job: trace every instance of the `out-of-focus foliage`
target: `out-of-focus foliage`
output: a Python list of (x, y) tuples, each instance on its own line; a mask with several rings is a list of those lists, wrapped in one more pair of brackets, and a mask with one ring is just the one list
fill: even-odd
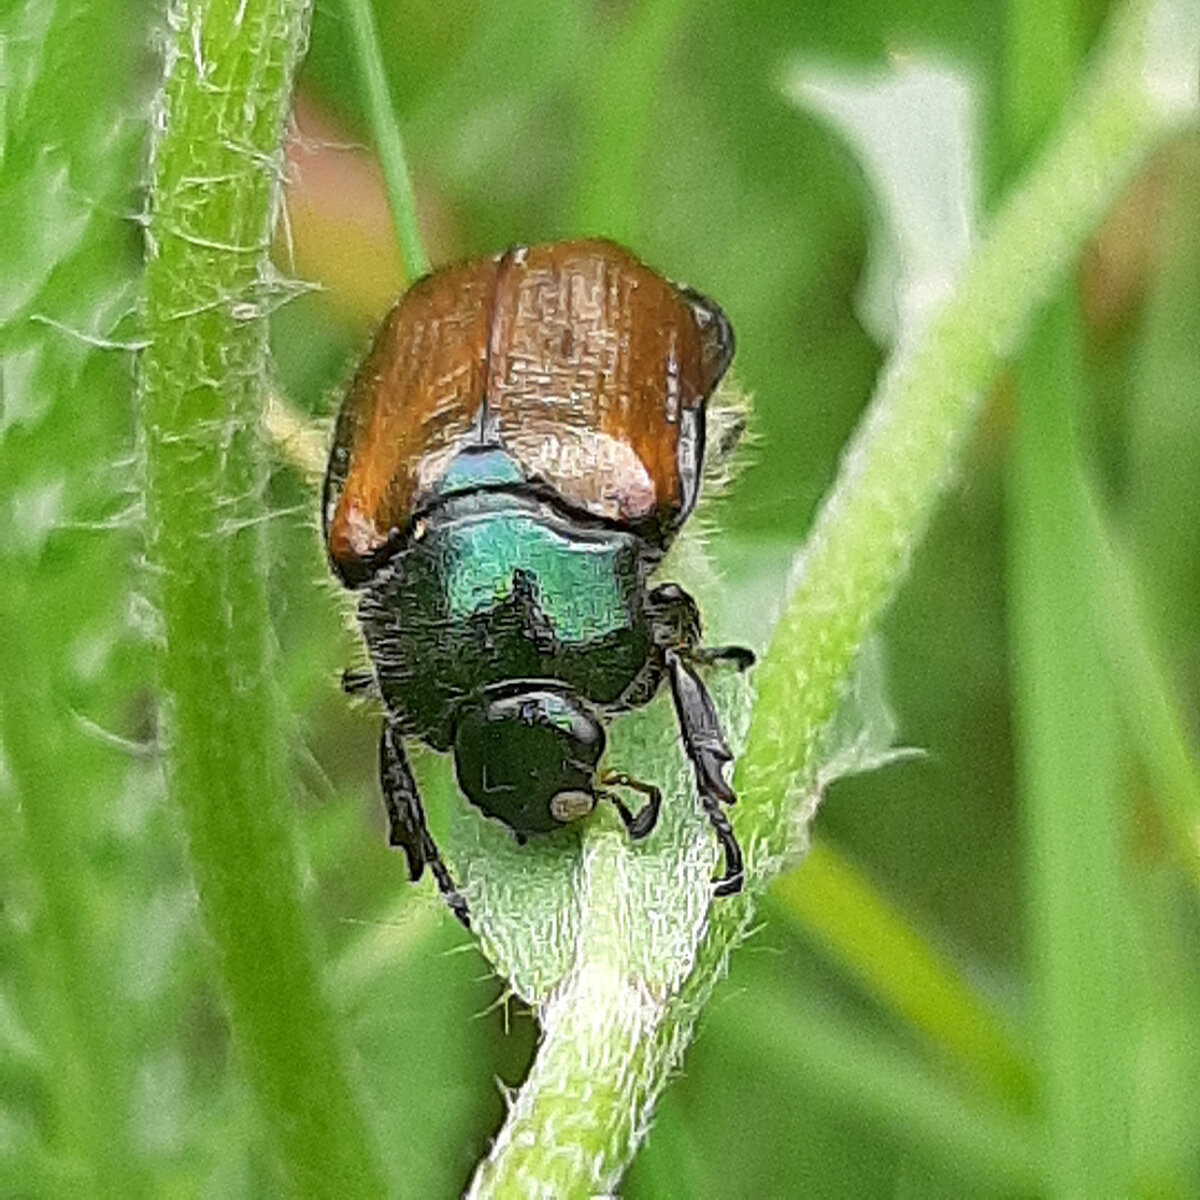
[[(0, 1193), (41, 1196), (116, 1181), (157, 1194), (265, 1195), (275, 1184), (204, 961), (175, 828), (163, 810), (137, 641), (151, 636), (127, 505), (134, 472), (129, 354), (93, 343), (134, 339), (139, 151), (159, 67), (149, 49), (161, 14), (128, 0), (31, 0), (0, 15), (4, 135), (0, 182), (0, 476), (4, 668), (0, 771)], [(433, 261), (439, 263), (520, 242), (605, 232), (721, 301), (738, 331), (737, 381), (755, 396), (747, 466), (716, 512), (711, 549), (727, 580), (719, 623), (757, 622), (833, 471), (882, 355), (854, 316), (874, 209), (853, 157), (827, 128), (794, 108), (779, 85), (794, 56), (856, 71), (920, 48), (966, 68), (982, 101), (984, 164), (999, 164), (1005, 8), (904, 0), (837, 6), (758, 0), (736, 5), (501, 0), (399, 0), (376, 7)], [(1027, 950), (1026, 863), (1014, 761), (1002, 486), (1011, 432), (1010, 393), (1004, 385), (991, 397), (958, 489), (941, 511), (881, 637), (899, 740), (927, 753), (833, 787), (817, 831), (909, 916), (919, 946), (949, 962), (1001, 1017), (1033, 1071), (1032, 1089), (991, 1094), (933, 1032), (891, 1009), (813, 934), (784, 891), (716, 1001), (627, 1184), (628, 1195), (952, 1195), (1039, 1191), (1011, 1123), (1038, 1110), (1037, 982)], [(272, 483), (272, 593), (310, 885), (326, 924), (331, 994), (346, 1016), (389, 1160), (407, 1195), (450, 1195), (462, 1186), (504, 1112), (499, 1087), (521, 1080), (536, 1034), (426, 888), (412, 890), (383, 840), (375, 777), (375, 720), (339, 696), (337, 673), (359, 653), (321, 558), (312, 488), (283, 465)], [(1157, 158), (1115, 211), (1080, 265), (1082, 442), (1132, 578), (1187, 742), (1200, 741), (1200, 358), (1194, 320), (1200, 308), (1200, 148), (1193, 139)], [(379, 178), (356, 143), (367, 137), (344, 22), (336, 0), (320, 0), (302, 81), (279, 266), (324, 286), (276, 314), (273, 347), (280, 386), (297, 405), (322, 418), (401, 279)], [(1187, 1196), (1200, 1192), (1200, 893), (1177, 846), (1145, 740), (1129, 721), (1120, 731), (1131, 1006), (1134, 1073), (1132, 1160), (1139, 1195)], [(458, 799), (443, 789), (430, 797), (435, 832)], [(75, 1069), (83, 1060), (112, 1066), (98, 1079)], [(68, 892), (44, 893), (69, 867)]]

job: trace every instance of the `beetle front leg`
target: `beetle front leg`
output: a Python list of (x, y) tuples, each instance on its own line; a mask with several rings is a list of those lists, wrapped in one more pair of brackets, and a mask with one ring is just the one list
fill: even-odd
[(658, 787), (635, 779), (625, 773), (609, 770), (600, 777), (601, 785), (612, 786), (623, 786), (640, 792), (647, 797), (647, 804), (635, 815), (615, 792), (603, 793), (617, 810), (632, 840), (640, 840), (650, 834), (657, 823), (662, 803), (662, 794)]
[(465, 927), (470, 928), (468, 908), (443, 861), (428, 828), (417, 788), (408, 763), (401, 736), (392, 722), (384, 719), (380, 747), (380, 781), (389, 823), (389, 845), (402, 847), (406, 857), (411, 881), (418, 881), (426, 865), (430, 867), (442, 896), (454, 914)]
[(714, 704), (702, 682), (678, 651), (668, 650), (664, 656), (686, 753), (693, 765), (700, 801), (723, 849), (725, 872), (716, 880), (715, 894), (722, 896), (736, 893), (741, 890), (744, 879), (743, 856), (732, 827), (722, 807), (736, 802), (736, 795), (723, 776), (723, 766), (733, 758), (725, 741)]

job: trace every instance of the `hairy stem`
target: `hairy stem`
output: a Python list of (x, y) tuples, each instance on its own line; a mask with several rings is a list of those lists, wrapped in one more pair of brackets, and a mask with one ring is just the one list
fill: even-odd
[[(902, 580), (935, 504), (948, 485), (986, 390), (1007, 356), (1016, 351), (1034, 314), (1059, 285), (1084, 240), (1148, 152), (1195, 113), (1195, 55), (1170, 26), (1189, 22), (1184, 3), (1140, 4), (1125, 10), (1077, 102), (1037, 163), (1002, 206), (983, 245), (968, 265), (953, 295), (891, 363), (842, 462), (842, 469), (797, 566), (793, 594), (756, 674), (757, 701), (736, 780), (742, 798), (735, 826), (748, 854), (748, 887), (742, 896), (715, 904), (697, 931), (693, 957), (661, 992), (629, 970), (635, 960), (606, 936), (592, 943), (591, 930), (617, 921), (624, 943), (653, 927), (653, 911), (626, 912), (619, 885), (599, 903), (581, 902), (581, 926), (572, 967), (541, 1010), (544, 1038), (537, 1062), (473, 1188), (473, 1196), (587, 1195), (612, 1189), (644, 1135), (652, 1105), (693, 1034), (696, 1018), (725, 968), (730, 949), (745, 936), (759, 894), (779, 869), (803, 848), (805, 824), (815, 798), (822, 732), (835, 712), (863, 643)], [(585, 856), (606, 833), (599, 829), (585, 837)]]
[(167, 64), (154, 151), (146, 278), (146, 347), (140, 381), (150, 560), (163, 621), (162, 686), (170, 790), (183, 817), (205, 925), (216, 951), (237, 1047), (292, 1188), (303, 1196), (382, 1194), (376, 1151), (320, 982), (315, 927), (301, 891), (294, 816), (286, 789), (268, 614), (264, 494), (266, 462), (259, 435), (271, 293), (268, 257), (282, 168), (281, 145), (295, 68), (304, 48), (309, 14), (308, 0), (176, 0), (170, 10)]

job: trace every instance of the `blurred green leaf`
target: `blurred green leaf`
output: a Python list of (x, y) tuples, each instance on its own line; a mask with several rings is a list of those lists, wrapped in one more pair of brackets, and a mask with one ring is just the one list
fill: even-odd
[(589, 70), (581, 74), (582, 93), (580, 106), (583, 129), (576, 198), (571, 206), (572, 227), (577, 235), (603, 234), (625, 244), (636, 245), (642, 240), (642, 210), (645, 203), (645, 163), (651, 151), (656, 95), (678, 37), (692, 7), (688, 0), (648, 0), (628, 7), (617, 27), (594, 31), (596, 50)]
[(117, 3), (99, 2), (78, 13), (68, 2), (9, 6), (0, 25), (0, 81), (5, 119), (0, 126), (0, 374), (0, 625), (4, 630), (4, 666), (0, 676), (0, 960), (8, 1027), (23, 1052), (8, 1056), (0, 1091), (0, 1174), (41, 1187), (137, 1196), (144, 1186), (131, 1119), (131, 1096), (138, 1069), (137, 1014), (126, 1014), (113, 965), (126, 898), (99, 869), (120, 835), (114, 819), (124, 788), (125, 760), (90, 729), (113, 731), (118, 744), (131, 725), (124, 691), (136, 677), (134, 637), (127, 621), (133, 492), (119, 463), (131, 453), (127, 359), (97, 346), (116, 335), (131, 304), (132, 228), (115, 214), (129, 202), (128, 179), (136, 154), (136, 127), (126, 123), (126, 70), (136, 48), (119, 23)]
[[(1080, 617), (1081, 600), (1094, 587), (1083, 480), (1086, 451), (1078, 432), (1086, 391), (1082, 365), (1082, 335), (1076, 297), (1066, 288), (1043, 312), (1015, 371), (1017, 417), (1011, 466), (1009, 540), (1016, 731), (1029, 854), (1029, 923), (1050, 1167), (1049, 1194), (1062, 1197), (1129, 1191), (1132, 1181), (1128, 1135), (1132, 1070), (1129, 1042), (1112, 1034), (1130, 1025), (1131, 997), (1125, 968), (1128, 900), (1122, 884), (1123, 817), (1113, 696), (1104, 677), (1095, 623)], [(1070, 95), (1082, 49), (1081, 14), (1072, 0), (1049, 6), (1013, 0), (1006, 97), (1011, 149), (1019, 157), (1038, 147)]]
[(1084, 549), (1094, 572), (1090, 590), (1095, 598), (1095, 618), (1110, 676), (1109, 685), (1126, 728), (1152, 781), (1152, 790), (1161, 807), (1164, 826), (1173, 841), (1175, 854), (1195, 885), (1200, 886), (1200, 762), (1176, 691), (1163, 667), (1161, 654), (1144, 615), (1144, 608), (1125, 553), (1105, 519), (1095, 494), (1084, 495)]

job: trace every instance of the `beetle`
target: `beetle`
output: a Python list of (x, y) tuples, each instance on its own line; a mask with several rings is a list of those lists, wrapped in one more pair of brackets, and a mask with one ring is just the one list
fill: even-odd
[[(384, 705), (379, 768), (392, 845), (403, 849), (413, 881), (429, 866), (452, 912), (469, 925), (468, 909), (431, 836), (404, 749), (408, 737), (453, 755), (458, 783), (468, 800), (523, 840), (578, 820), (604, 798), (613, 803), (633, 839), (652, 832), (662, 803), (658, 787), (601, 767), (607, 718), (647, 703), (667, 680), (702, 805), (724, 852), (716, 894), (736, 893), (743, 881), (743, 856), (724, 809), (736, 799), (722, 772), (731, 755), (698, 666), (725, 660), (744, 670), (754, 657), (741, 647), (702, 648), (700, 612), (692, 598), (674, 583), (651, 585), (651, 575), (698, 499), (704, 455), (706, 405), (735, 351), (731, 324), (712, 300), (664, 278), (612, 241), (582, 240), (526, 247), (438, 271), (415, 282), (390, 311), (348, 390), (337, 420), (323, 493), (323, 531), (332, 571), (358, 594), (358, 617), (373, 668), (345, 674), (347, 691), (371, 691)], [(646, 803), (633, 814), (617, 788), (642, 792)]]

